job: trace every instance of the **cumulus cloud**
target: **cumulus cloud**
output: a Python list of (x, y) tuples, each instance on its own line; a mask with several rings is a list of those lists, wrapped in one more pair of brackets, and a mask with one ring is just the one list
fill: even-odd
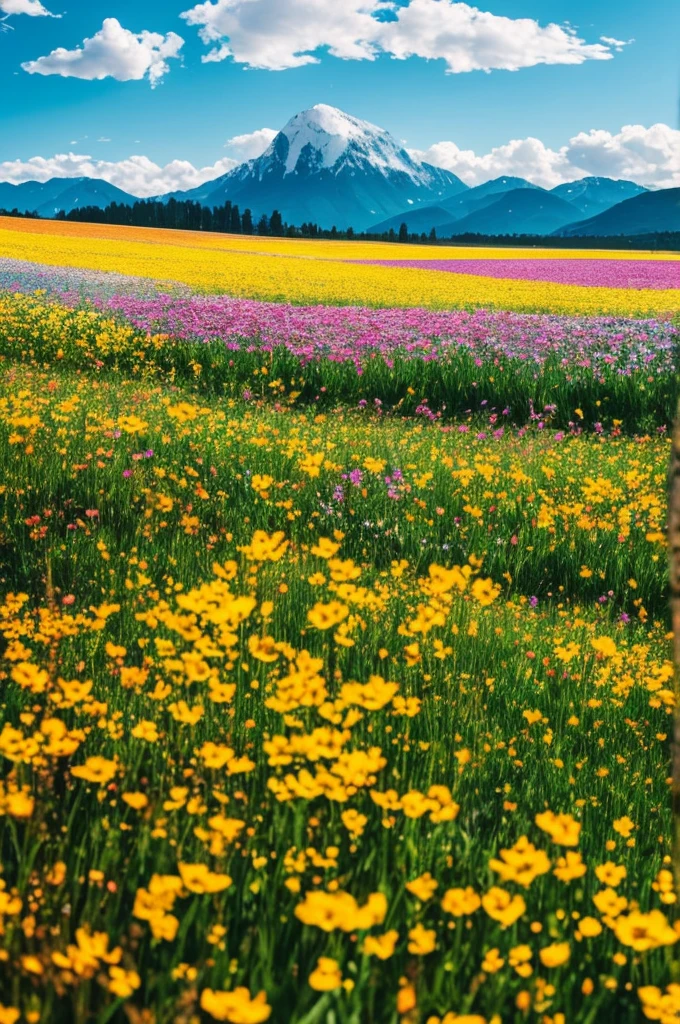
[(68, 153), (46, 158), (37, 156), (24, 161), (19, 160), (0, 162), (0, 181), (6, 181), (16, 184), (31, 180), (44, 182), (52, 178), (86, 177), (105, 180), (131, 194), (140, 197), (147, 197), (177, 190), (184, 190), (194, 188), (223, 174), (232, 169), (239, 162), (229, 157), (218, 160), (215, 164), (198, 168), (188, 161), (174, 160), (162, 167), (145, 156), (133, 156), (118, 162), (94, 159), (90, 156)]
[(569, 25), (543, 24), (529, 18), (515, 19), (496, 15), (454, 0), (410, 0), (405, 5), (386, 0), (216, 0), (205, 0), (180, 15), (188, 24), (198, 28), (200, 39), (212, 49), (202, 58), (205, 63), (231, 59), (252, 68), (283, 70), (320, 62), (314, 51), (326, 46), (333, 57), (355, 60), (374, 60), (381, 52), (402, 60), (413, 56), (443, 60), (449, 73), (499, 69), (515, 70), (540, 64), (580, 64), (587, 60), (609, 60), (625, 43), (612, 37), (601, 37), (599, 42), (587, 43)]
[(566, 149), (566, 155), (570, 163), (588, 167), (588, 173), (630, 179), (663, 187), (680, 187), (680, 131), (661, 123), (646, 128), (641, 125), (627, 125), (615, 134), (600, 130), (580, 133), (571, 139)]
[(153, 89), (169, 70), (168, 59), (178, 57), (185, 40), (172, 31), (165, 35), (144, 30), (140, 33), (134, 33), (124, 28), (116, 18), (107, 18), (98, 32), (93, 37), (85, 39), (81, 47), (69, 50), (60, 47), (45, 56), (24, 63), (20, 66), (30, 74), (53, 75), (90, 80), (99, 80), (109, 77), (122, 81), (148, 79)]
[(42, 16), (60, 18), (62, 15), (56, 15), (47, 10), (39, 0), (0, 0), (0, 13), (6, 17), (13, 15), (27, 15), (33, 17)]
[(380, 28), (379, 45), (396, 59), (406, 59), (413, 56), (429, 59), (444, 59), (449, 73), (499, 69), (513, 71), (541, 64), (581, 64), (587, 60), (606, 60), (612, 57), (611, 47), (603, 42), (588, 44), (569, 27), (552, 23), (545, 26), (530, 18), (514, 19), (480, 10), (467, 4), (441, 0), (412, 0), (408, 6), (400, 8), (395, 20), (383, 23)]
[(502, 175), (512, 175), (526, 178), (536, 184), (548, 188), (589, 175), (629, 179), (644, 185), (660, 187), (680, 187), (680, 131), (663, 124), (656, 124), (648, 128), (640, 125), (625, 126), (617, 133), (600, 130), (579, 133), (558, 149), (552, 149), (536, 138), (512, 140), (483, 154), (461, 149), (453, 142), (446, 141), (435, 143), (426, 150), (411, 150), (412, 155), (419, 159), (447, 169), (461, 177), (467, 184), (476, 185)]
[(550, 188), (562, 182), (585, 176), (586, 171), (571, 167), (563, 149), (553, 151), (537, 138), (529, 137), (524, 139), (517, 139), (492, 149), (487, 154), (478, 154), (471, 150), (460, 149), (454, 142), (445, 141), (436, 143), (425, 150), (410, 150), (411, 154), (421, 160), (452, 171), (471, 186), (505, 175), (523, 177), (542, 187)]
[(253, 132), (235, 136), (229, 139), (225, 145), (240, 162), (256, 158), (264, 152), (278, 133), (275, 129), (262, 128)]
[(238, 62), (257, 69), (282, 70), (319, 62), (312, 52), (323, 46), (329, 47), (331, 55), (345, 59), (374, 59), (376, 51), (374, 40), (380, 26), (372, 15), (383, 5), (381, 0), (251, 0), (208, 0), (179, 15), (190, 25), (198, 27), (201, 40), (214, 48), (203, 58), (203, 62), (220, 61), (232, 56)]

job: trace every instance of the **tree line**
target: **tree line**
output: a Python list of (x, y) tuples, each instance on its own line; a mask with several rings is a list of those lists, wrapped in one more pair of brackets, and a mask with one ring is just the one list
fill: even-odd
[[(572, 237), (566, 238), (524, 234), (485, 235), (471, 232), (442, 238), (438, 237), (434, 226), (429, 233), (411, 233), (403, 222), (397, 232), (394, 228), (381, 232), (355, 232), (351, 226), (343, 230), (336, 227), (324, 228), (314, 222), (305, 222), (298, 226), (286, 223), (278, 210), (255, 219), (250, 209), (240, 211), (238, 205), (226, 201), (222, 206), (207, 207), (196, 201), (171, 199), (166, 202), (154, 200), (140, 200), (131, 205), (113, 202), (104, 208), (86, 206), (56, 213), (55, 220), (117, 225), (294, 238), (361, 240), (416, 244), (477, 245), (541, 247), (564, 249), (584, 248), (617, 249), (621, 248), (680, 251), (680, 232), (660, 232), (631, 236)], [(41, 219), (36, 211), (21, 212), (16, 208), (12, 210), (0, 209), (0, 216)]]

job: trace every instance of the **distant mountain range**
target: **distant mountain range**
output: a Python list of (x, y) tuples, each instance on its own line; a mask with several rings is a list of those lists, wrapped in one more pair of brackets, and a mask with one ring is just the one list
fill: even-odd
[(672, 188), (640, 194), (577, 224), (572, 224), (555, 233), (567, 237), (579, 236), (632, 235), (663, 231), (674, 232), (680, 231), (680, 188)]
[(560, 185), (549, 192), (520, 177), (501, 177), (467, 190), (463, 194), (429, 208), (406, 212), (373, 225), (371, 229), (379, 232), (399, 229), (401, 222), (406, 223), (409, 232), (428, 232), (433, 226), (439, 237), (450, 237), (464, 233), (497, 234), (550, 234), (567, 225), (576, 225), (586, 215), (596, 214), (615, 207), (624, 200), (648, 192), (644, 188), (632, 182), (599, 177), (590, 177), (571, 183)]
[(68, 212), (76, 207), (95, 206), (103, 208), (113, 202), (132, 204), (138, 199), (104, 180), (82, 177), (78, 178), (52, 178), (45, 182), (29, 181), (16, 185), (0, 181), (0, 208), (11, 210), (16, 208), (21, 212), (36, 212), (42, 217), (51, 218), (61, 210)]
[[(428, 234), (434, 228), (439, 239), (470, 233), (486, 235), (511, 234), (616, 236), (680, 230), (680, 189), (650, 191), (631, 181), (589, 176), (547, 191), (520, 177), (504, 176), (471, 188), (453, 173), (417, 160), (385, 130), (322, 103), (294, 116), (276, 136), (262, 155), (195, 189), (158, 196), (156, 200), (192, 200), (214, 208), (228, 201), (252, 212), (254, 219), (277, 208), (287, 223), (313, 222), (324, 228), (352, 226), (356, 231), (397, 232), (404, 223), (409, 233)], [(35, 212), (44, 217), (86, 206), (104, 207), (113, 202), (131, 205), (139, 199), (101, 179), (82, 178), (53, 178), (46, 182), (0, 183), (0, 208)]]

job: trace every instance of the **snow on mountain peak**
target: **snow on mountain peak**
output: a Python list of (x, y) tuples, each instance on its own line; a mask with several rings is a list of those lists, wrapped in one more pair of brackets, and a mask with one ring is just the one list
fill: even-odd
[[(291, 118), (281, 131), (288, 141), (285, 174), (294, 173), (306, 146), (311, 147), (316, 165), (320, 168), (341, 170), (345, 166), (365, 167), (367, 163), (386, 175), (394, 171), (405, 173), (416, 183), (422, 183), (430, 179), (427, 171), (419, 164), (415, 162), (387, 131), (326, 104), (318, 104)], [(268, 152), (274, 153), (275, 139)]]

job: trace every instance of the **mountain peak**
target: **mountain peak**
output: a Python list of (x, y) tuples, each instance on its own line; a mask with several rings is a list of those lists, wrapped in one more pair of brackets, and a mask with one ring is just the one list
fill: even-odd
[(395, 172), (405, 173), (416, 184), (423, 184), (431, 178), (423, 166), (412, 158), (386, 130), (348, 114), (338, 108), (320, 103), (293, 116), (282, 129), (264, 155), (265, 161), (278, 158), (285, 164), (285, 175), (312, 171), (331, 170), (335, 175), (346, 168), (362, 171), (368, 167), (385, 175)]

